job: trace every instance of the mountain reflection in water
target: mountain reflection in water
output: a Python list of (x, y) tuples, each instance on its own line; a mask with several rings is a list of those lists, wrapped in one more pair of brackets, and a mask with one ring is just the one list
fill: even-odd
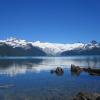
[(44, 57), (28, 58), (22, 59), (18, 58), (14, 59), (13, 58), (9, 59), (10, 58), (5, 59), (1, 58), (0, 61), (0, 74), (6, 74), (12, 76), (16, 75), (17, 74), (25, 74), (27, 72), (31, 72), (38, 73), (42, 71), (48, 71), (54, 69), (59, 66), (63, 68), (70, 68), (70, 65), (73, 64), (81, 66), (85, 66), (86, 67), (91, 66), (92, 68), (95, 67), (100, 67), (100, 58), (99, 56), (91, 57), (93, 56), (87, 57), (81, 56), (79, 57)]

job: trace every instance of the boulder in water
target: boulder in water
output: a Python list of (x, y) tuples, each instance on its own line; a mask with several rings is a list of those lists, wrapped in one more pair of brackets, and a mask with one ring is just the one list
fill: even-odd
[(55, 73), (56, 75), (60, 75), (59, 76), (64, 74), (64, 70), (60, 67), (58, 67), (54, 70), (51, 70), (51, 73)]

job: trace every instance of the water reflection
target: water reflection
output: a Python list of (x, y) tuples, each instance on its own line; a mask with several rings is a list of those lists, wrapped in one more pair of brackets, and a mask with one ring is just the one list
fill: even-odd
[(79, 71), (72, 71), (71, 69), (71, 75), (74, 76), (78, 76), (82, 73)]
[(12, 76), (16, 75), (17, 74), (23, 74), (29, 71), (34, 71), (32, 72), (36, 71), (32, 69), (34, 69), (34, 65), (35, 66), (42, 62), (42, 59), (1, 59), (0, 62), (0, 74), (6, 74)]
[[(0, 100), (71, 100), (71, 96), (72, 97), (76, 94), (81, 91), (92, 92), (100, 93), (100, 77), (96, 76), (94, 77), (90, 76), (90, 75), (77, 73), (77, 74), (72, 72), (72, 74), (71, 76), (70, 71), (70, 65), (73, 64), (83, 66), (100, 67), (100, 57), (73, 57), (57, 58), (51, 57), (47, 58), (43, 57), (39, 57), (37, 58), (26, 58), (22, 59), (18, 58), (17, 59), (9, 58), (11, 59), (5, 58), (7, 59), (2, 58), (0, 61), (0, 86), (1, 84), (3, 88), (4, 89), (0, 88)], [(64, 69), (64, 74), (59, 77), (58, 78), (58, 74), (52, 74), (51, 75), (50, 70), (54, 70), (59, 66), (66, 69)], [(73, 75), (75, 75), (79, 77), (73, 77), (72, 75)]]
[[(73, 64), (81, 66), (85, 66), (88, 67), (86, 66), (96, 67), (100, 67), (100, 58), (99, 56), (83, 57), (79, 56), (81, 57), (60, 57), (62, 58), (58, 57), (41, 57), (33, 58), (17, 59), (19, 58), (15, 59), (0, 59), (0, 74), (6, 74), (12, 76), (19, 74), (24, 74), (28, 72), (33, 72), (37, 73), (41, 71), (46, 71), (55, 69), (55, 68), (60, 66), (61, 67), (66, 68), (70, 68), (70, 65)], [(80, 73), (76, 73), (78, 74), (72, 72), (72, 75), (80, 75)]]

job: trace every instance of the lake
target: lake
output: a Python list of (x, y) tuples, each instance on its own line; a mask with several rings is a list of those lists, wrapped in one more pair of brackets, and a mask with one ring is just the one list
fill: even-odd
[[(100, 56), (76, 56), (74, 57), (21, 57), (23, 58), (15, 57), (16, 58), (12, 57), (0, 57), (0, 100), (69, 100), (79, 92), (82, 91), (89, 92), (93, 92), (100, 93), (100, 76), (92, 76), (85, 72), (83, 72), (79, 74), (71, 72), (70, 67), (71, 63), (72, 64), (78, 65), (86, 67), (90, 66), (93, 68), (100, 68)], [(51, 73), (51, 70), (56, 69), (56, 67), (60, 67), (59, 66), (63, 68), (64, 70), (64, 74), (60, 75), (54, 74), (56, 73)]]

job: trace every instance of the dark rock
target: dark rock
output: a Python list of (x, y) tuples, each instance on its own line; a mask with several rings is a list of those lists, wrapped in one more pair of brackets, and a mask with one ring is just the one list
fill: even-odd
[(72, 75), (80, 75), (80, 73), (84, 70), (78, 66), (74, 66), (76, 65), (71, 64), (71, 71)]
[(73, 64), (71, 64), (71, 71), (72, 75), (74, 72), (74, 74), (79, 75), (82, 71), (87, 72), (91, 75), (93, 76), (97, 75), (95, 76), (100, 76), (100, 69), (93, 68), (87, 67), (89, 68), (85, 68), (78, 66), (77, 66)]
[(100, 100), (100, 94), (92, 93), (80, 92), (71, 100)]
[(57, 73), (63, 73), (64, 71), (61, 67), (57, 67), (55, 71)]
[(51, 70), (51, 74), (55, 73), (56, 75), (60, 76), (64, 74), (64, 70), (60, 67), (58, 67), (54, 70)]
[(100, 100), (100, 96), (99, 95), (96, 99), (96, 100)]

